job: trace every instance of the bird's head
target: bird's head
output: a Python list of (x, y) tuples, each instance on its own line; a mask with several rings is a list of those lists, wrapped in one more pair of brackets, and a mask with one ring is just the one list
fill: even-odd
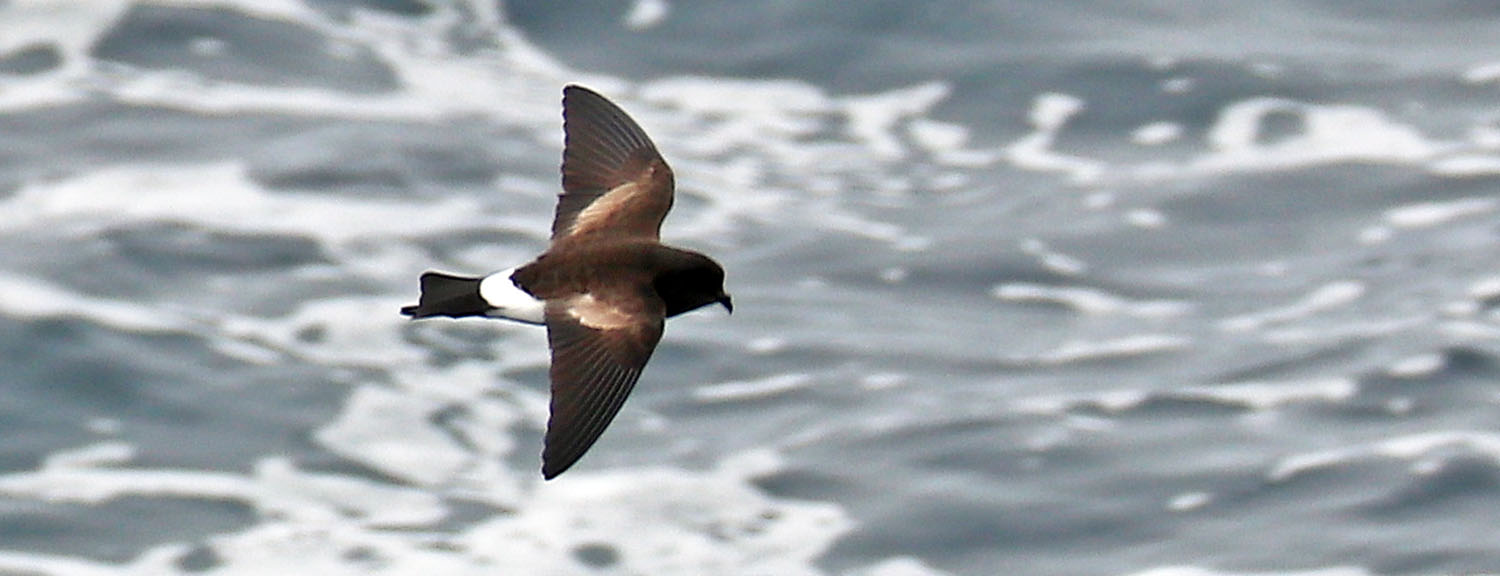
[(724, 288), (725, 274), (721, 266), (708, 257), (692, 252), (680, 251), (676, 264), (658, 275), (655, 282), (655, 288), (666, 304), (666, 315), (670, 317), (712, 304), (719, 304), (732, 314), (733, 308), (732, 298)]

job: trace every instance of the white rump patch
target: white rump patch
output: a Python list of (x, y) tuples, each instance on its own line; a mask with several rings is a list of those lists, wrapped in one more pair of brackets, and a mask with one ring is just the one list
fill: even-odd
[(535, 298), (514, 284), (510, 277), (517, 268), (512, 268), (489, 275), (482, 279), (479, 288), (479, 296), (493, 309), (487, 313), (488, 316), (539, 325), (544, 324), (544, 301)]

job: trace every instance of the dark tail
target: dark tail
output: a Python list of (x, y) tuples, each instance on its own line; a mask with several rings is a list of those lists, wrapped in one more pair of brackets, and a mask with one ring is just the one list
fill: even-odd
[(465, 316), (484, 315), (490, 308), (480, 295), (480, 284), (483, 278), (472, 278), (455, 276), (434, 272), (426, 272), (420, 278), (420, 295), (418, 304), (401, 308), (401, 314), (415, 318), (423, 318), (435, 316), (461, 317)]

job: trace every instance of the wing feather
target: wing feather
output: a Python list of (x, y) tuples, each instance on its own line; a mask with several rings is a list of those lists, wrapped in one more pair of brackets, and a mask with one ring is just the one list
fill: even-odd
[(587, 325), (590, 309), (608, 305), (587, 296), (550, 301), (546, 310), (546, 321), (552, 354), (551, 376), (551, 413), (545, 437), (543, 456), (543, 476), (549, 480), (572, 466), (599, 438), (619, 411), (632, 390), (662, 334), (664, 317), (659, 311), (633, 314), (629, 323), (618, 322), (624, 314), (613, 310), (605, 315), (616, 322), (600, 327)]
[(559, 198), (552, 230), (553, 243), (588, 236), (639, 237), (658, 238), (661, 223), (670, 209), (673, 198), (673, 179), (671, 171), (645, 132), (622, 110), (602, 96), (586, 88), (574, 85), (565, 88), (563, 101), (565, 142), (562, 170), (563, 192)]

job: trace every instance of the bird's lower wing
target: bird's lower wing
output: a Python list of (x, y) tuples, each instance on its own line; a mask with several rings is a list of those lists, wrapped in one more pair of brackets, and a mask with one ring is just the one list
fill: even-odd
[(551, 387), (551, 409), (543, 454), (543, 476), (550, 480), (573, 465), (597, 440), (618, 412), (637, 381), (662, 334), (665, 319), (659, 314), (626, 314), (615, 310), (587, 295), (548, 303), (545, 315), (552, 358), (550, 373)]

